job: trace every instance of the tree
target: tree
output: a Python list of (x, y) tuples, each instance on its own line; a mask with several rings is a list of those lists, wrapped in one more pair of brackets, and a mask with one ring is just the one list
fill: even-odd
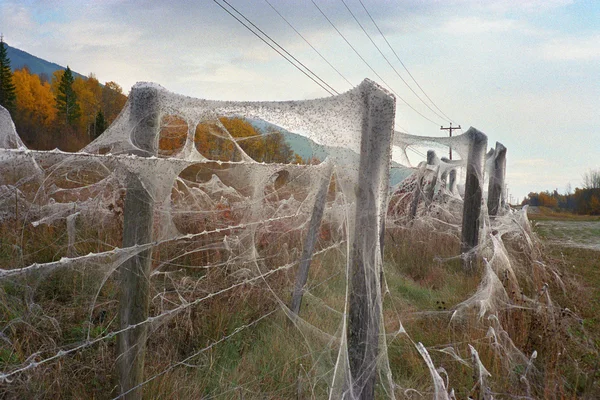
[(558, 202), (557, 200), (550, 192), (546, 191), (547, 192), (543, 192), (539, 193), (538, 199), (539, 203), (539, 206), (543, 206), (551, 208), (554, 208), (558, 206)]
[(103, 113), (102, 110), (99, 110), (96, 115), (93, 132), (93, 137), (94, 139), (98, 137), (105, 131), (107, 127), (106, 125), (106, 121)]
[(93, 139), (95, 134), (93, 130), (98, 111), (101, 109), (102, 89), (100, 84), (93, 74), (91, 74), (86, 78), (76, 77), (72, 86), (75, 94), (80, 111), (80, 117), (78, 123), (78, 130), (79, 134), (87, 133), (89, 138)]
[(42, 82), (39, 76), (35, 74), (31, 74), (27, 67), (15, 71), (13, 76), (17, 101), (16, 102), (16, 111), (13, 117), (18, 132), (28, 147), (36, 149), (46, 149), (55, 147), (50, 143), (51, 139), (50, 130), (53, 125), (56, 116), (55, 99), (48, 82)]
[(124, 95), (121, 86), (111, 80), (110, 82), (106, 82), (102, 88), (101, 95), (101, 107), (108, 125), (112, 124), (123, 108), (127, 100), (127, 96)]
[(77, 101), (77, 97), (73, 88), (74, 78), (68, 65), (62, 76), (58, 88), (56, 99), (56, 107), (59, 121), (65, 125), (70, 126), (74, 126), (80, 117), (81, 113), (79, 105)]
[(10, 61), (7, 55), (6, 45), (5, 44), (2, 37), (0, 35), (0, 105), (7, 109), (12, 114), (14, 114), (16, 105), (16, 99), (15, 86), (13, 82), (13, 76), (10, 65)]
[(273, 127), (268, 128), (266, 133), (262, 133), (258, 130), (249, 122), (241, 118), (229, 118), (221, 117), (220, 121), (233, 138), (237, 139), (240, 146), (246, 154), (256, 161), (270, 163), (290, 163), (295, 160), (295, 155), (291, 148), (286, 142), (282, 133)]
[(584, 173), (583, 178), (583, 184), (584, 188), (589, 189), (599, 189), (600, 187), (600, 169), (596, 170), (592, 170), (591, 168), (588, 172)]
[(295, 159), (293, 151), (286, 141), (282, 133), (274, 128), (269, 128), (265, 134), (263, 135), (264, 151), (263, 159), (261, 161), (269, 163), (291, 163)]

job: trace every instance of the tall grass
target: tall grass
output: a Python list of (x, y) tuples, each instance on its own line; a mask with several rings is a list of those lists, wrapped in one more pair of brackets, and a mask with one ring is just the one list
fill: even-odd
[[(414, 343), (421, 342), (426, 346), (436, 367), (442, 368), (457, 398), (481, 397), (489, 391), (496, 398), (576, 398), (600, 396), (598, 358), (600, 342), (598, 256), (592, 251), (564, 249), (528, 248), (520, 237), (507, 237), (505, 243), (517, 282), (502, 281), (510, 301), (493, 316), (480, 317), (475, 309), (457, 312), (457, 307), (477, 290), (481, 279), (463, 273), (461, 260), (456, 257), (459, 247), (458, 232), (415, 224), (410, 227), (390, 227), (386, 233), (384, 261), (384, 320), (390, 368), (398, 398), (430, 397), (433, 391), (430, 374)], [(280, 301), (287, 304), (296, 269), (283, 270), (259, 281), (238, 286), (151, 326), (145, 375), (154, 378), (144, 386), (144, 398), (159, 399), (217, 398), (222, 399), (326, 399), (338, 353), (346, 294), (345, 270), (346, 256), (343, 246), (314, 257), (299, 320), (293, 324), (282, 310)], [(107, 270), (90, 265), (82, 268), (58, 270), (0, 282), (0, 324), (3, 330), (0, 345), (0, 369), (8, 372), (31, 361), (39, 361), (87, 340), (103, 336), (117, 329), (118, 272), (110, 275), (102, 286)], [(243, 281), (247, 274), (257, 273), (256, 267), (228, 262), (225, 251), (195, 249), (224, 240), (224, 232), (217, 237), (163, 244), (155, 248), (153, 266), (161, 269), (152, 277), (152, 316)], [(118, 395), (118, 381), (115, 375), (116, 347), (112, 337), (77, 352), (29, 370), (0, 385), (0, 397), (10, 399), (38, 398), (109, 399)], [(5, 270), (36, 262), (56, 261), (68, 253), (65, 225), (31, 227), (26, 221), (13, 219), (1, 223), (0, 263)], [(289, 228), (284, 235), (269, 235), (257, 240), (262, 272), (290, 262), (302, 247), (302, 233)], [(121, 222), (118, 215), (115, 223), (100, 228), (79, 223), (75, 252), (79, 255), (106, 250), (120, 244)], [(484, 367), (492, 374), (485, 379), (485, 388), (479, 385), (469, 347), (474, 346)], [(330, 235), (322, 234), (320, 249), (332, 243)], [(376, 394), (383, 399), (385, 393), (381, 378)]]

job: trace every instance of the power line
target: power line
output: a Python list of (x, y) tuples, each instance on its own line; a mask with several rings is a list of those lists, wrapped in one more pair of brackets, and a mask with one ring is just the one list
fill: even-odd
[(323, 16), (342, 38), (350, 47), (363, 62), (380, 80), (383, 83), (396, 95), (396, 97), (402, 101), (410, 108), (419, 115), (425, 119), (436, 125), (440, 125), (434, 121), (426, 116), (416, 109), (405, 100), (396, 92), (392, 88), (371, 66), (360, 54), (354, 47), (338, 29), (333, 23), (315, 2), (314, 0), (311, 0), (312, 4), (316, 7)]
[(407, 146), (407, 149), (412, 151), (416, 154), (421, 156), (425, 158), (428, 157), (425, 154), (409, 146)]
[(435, 108), (451, 122), (455, 122), (451, 118), (446, 115), (427, 94), (413, 76), (399, 57), (398, 55), (387, 39), (386, 37), (375, 21), (370, 13), (364, 4), (362, 0), (358, 0), (367, 14), (391, 50), (404, 69), (406, 71), (413, 81)]
[(335, 93), (339, 94), (335, 89), (328, 84), (309, 68), (301, 62), (273, 39), (267, 34), (263, 31), (234, 7), (226, 0), (221, 0), (228, 5), (238, 14), (248, 22), (260, 32), (270, 40), (278, 47), (308, 71), (321, 82)]
[(352, 87), (354, 86), (345, 76), (326, 59), (307, 39), (287, 20), (268, 0), (264, 0), (291, 28), (319, 55), (340, 77), (341, 77)]
[[(257, 29), (277, 46), (283, 50), (287, 54), (295, 60), (312, 74), (325, 84), (322, 84), (297, 65), (279, 50), (253, 30), (241, 20), (233, 14), (225, 7), (216, 0), (212, 0), (215, 3), (235, 19), (247, 29), (285, 59), (297, 69), (326, 91), (331, 95), (339, 93), (332, 88), (308, 68), (301, 63), (274, 40), (257, 27), (230, 4), (226, 0), (222, 0), (237, 13), (240, 15)], [(327, 88), (328, 86), (332, 91)]]
[(445, 118), (437, 112), (419, 96), (419, 95), (405, 80), (399, 73), (372, 38), (349, 7), (345, 1), (341, 0), (341, 1), (362, 30), (380, 54), (385, 60), (395, 73), (400, 79), (417, 98), (431, 111), (437, 116), (442, 119)]

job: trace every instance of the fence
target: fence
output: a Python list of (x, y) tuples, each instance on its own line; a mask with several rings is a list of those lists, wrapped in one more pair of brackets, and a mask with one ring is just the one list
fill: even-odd
[[(330, 396), (374, 399), (378, 368), (388, 363), (383, 325), (382, 300), (384, 242), (389, 195), (389, 177), (392, 143), (402, 147), (427, 140), (451, 146), (464, 156), (462, 163), (437, 158), (433, 151), (416, 173), (415, 185), (405, 192), (410, 195), (410, 219), (416, 219), (420, 204), (425, 210), (445, 196), (456, 196), (456, 168), (466, 167), (462, 221), (461, 251), (465, 259), (465, 269), (475, 274), (481, 225), (487, 136), (474, 129), (453, 138), (420, 138), (394, 133), (395, 98), (369, 80), (342, 96), (309, 101), (252, 103), (204, 101), (172, 94), (153, 84), (138, 84), (132, 89), (127, 107), (107, 132), (80, 153), (42, 152), (25, 149), (5, 115), (0, 126), (4, 148), (0, 154), (5, 188), (15, 189), (3, 199), (3, 206), (14, 205), (16, 222), (20, 211), (24, 224), (33, 221), (35, 226), (67, 220), (68, 256), (56, 261), (26, 263), (23, 255), (19, 267), (2, 269), (0, 279), (6, 281), (60, 269), (96, 266), (104, 272), (90, 308), (90, 321), (104, 321), (107, 315), (95, 313), (95, 302), (111, 273), (119, 273), (118, 329), (92, 339), (89, 327), (85, 341), (44, 357), (33, 355), (18, 367), (5, 370), (1, 377), (6, 381), (116, 337), (119, 398), (140, 399), (145, 384), (144, 367), (147, 340), (154, 326), (217, 296), (248, 284), (265, 280), (298, 264), (290, 307), (283, 308), (296, 325), (312, 259), (328, 250), (346, 247), (343, 271), (348, 280), (342, 315), (342, 334), (330, 386)], [(238, 115), (261, 119), (304, 134), (318, 143), (352, 150), (353, 157), (341, 152), (318, 166), (256, 163), (248, 157), (240, 143), (225, 130), (218, 117)], [(179, 291), (176, 303), (166, 292), (152, 297), (151, 280), (158, 274), (170, 275), (156, 267), (163, 246), (195, 240), (194, 246), (166, 259), (165, 265), (196, 256), (207, 265), (252, 266), (227, 272), (239, 280), (196, 299), (185, 299)], [(93, 223), (111, 224), (123, 214), (122, 248), (98, 244), (98, 252), (77, 256), (74, 229), (83, 230)], [(487, 206), (492, 216), (501, 213), (506, 148), (497, 142), (495, 151), (489, 158), (490, 172)], [(173, 126), (180, 120), (185, 138), (179, 150), (170, 158), (157, 157), (166, 115)], [(200, 125), (209, 130), (210, 137), (228, 148), (232, 159), (211, 158), (194, 147)], [(194, 220), (196, 230), (186, 231), (187, 217), (203, 214), (202, 204), (211, 204), (210, 216)], [(160, 295), (161, 301), (174, 303), (151, 316), (152, 301)], [(284, 241), (294, 238), (302, 244), (283, 255)], [(174, 203), (174, 197), (195, 203), (194, 213)], [(264, 270), (266, 258), (283, 260), (285, 264)], [(386, 376), (381, 384), (394, 393), (392, 376)], [(288, 220), (306, 227), (305, 231), (279, 224)], [(327, 223), (335, 226), (326, 233), (334, 238), (322, 239), (322, 227)], [(27, 185), (35, 185), (35, 196), (27, 198)], [(189, 185), (183, 175), (194, 175), (195, 182)], [(278, 290), (266, 283), (272, 294)], [(21, 227), (23, 238), (28, 229)], [(220, 258), (210, 261), (216, 252)]]

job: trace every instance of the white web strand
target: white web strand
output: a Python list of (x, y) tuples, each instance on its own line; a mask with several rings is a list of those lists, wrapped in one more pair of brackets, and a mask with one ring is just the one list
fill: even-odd
[[(305, 350), (286, 363), (287, 367), (302, 359), (311, 365), (302, 369), (313, 396), (355, 399), (350, 361), (348, 331), (354, 234), (364, 234), (359, 221), (367, 211), (356, 205), (361, 186), (373, 192), (377, 232), (410, 237), (415, 245), (423, 232), (438, 241), (460, 242), (464, 186), (455, 179), (467, 165), (470, 138), (466, 133), (452, 138), (421, 137), (394, 132), (393, 144), (403, 152), (406, 163), (392, 166), (393, 186), (387, 188), (388, 160), (381, 160), (367, 183), (359, 181), (365, 104), (372, 100), (363, 90), (373, 83), (366, 82), (344, 94), (324, 99), (294, 102), (225, 102), (195, 99), (174, 94), (154, 84), (140, 83), (133, 90), (155, 90), (158, 131), (166, 132), (164, 139), (180, 128), (185, 138), (181, 147), (170, 152), (160, 148), (158, 135), (150, 145), (143, 129), (153, 110), (142, 108), (142, 115), (131, 98), (111, 128), (79, 153), (26, 150), (8, 116), (0, 108), (0, 167), (7, 171), (0, 183), (0, 221), (19, 224), (11, 252), (20, 256), (0, 268), (0, 284), (25, 288), (30, 293), (21, 300), (1, 300), (10, 312), (24, 308), (22, 323), (42, 332), (45, 325), (35, 323), (38, 317), (59, 333), (63, 328), (51, 311), (35, 301), (45, 281), (72, 271), (90, 272), (92, 290), (85, 296), (85, 339), (62, 340), (61, 335), (44, 332), (49, 344), (24, 355), (25, 361), (7, 363), (0, 378), (8, 386), (34, 370), (141, 327), (151, 327), (151, 334), (169, 330), (168, 323), (195, 309), (203, 311), (219, 296), (229, 307), (237, 288), (260, 289), (260, 296), (271, 301), (256, 315), (240, 322), (227, 334), (180, 357), (116, 398), (144, 387), (178, 367), (193, 366), (188, 362), (283, 310)], [(377, 394), (392, 399), (407, 393), (431, 393), (437, 399), (452, 398), (454, 374), (446, 358), (473, 369), (480, 392), (490, 394), (491, 375), (482, 360), (486, 345), (499, 357), (502, 371), (509, 375), (517, 364), (526, 366), (518, 378), (527, 397), (539, 393), (541, 372), (535, 366), (537, 351), (525, 353), (501, 323), (503, 312), (531, 313), (553, 329), (558, 329), (560, 307), (551, 299), (549, 286), (540, 285), (539, 279), (554, 282), (566, 293), (566, 285), (556, 270), (536, 260), (540, 253), (525, 211), (513, 213), (505, 207), (497, 217), (488, 217), (485, 202), (480, 215), (480, 241), (470, 253), (485, 257), (480, 281), (473, 292), (443, 310), (413, 308), (389, 282), (393, 265), (376, 243), (374, 259), (359, 260), (376, 276), (369, 307), (380, 311), (367, 322), (371, 329), (378, 325)], [(107, 333), (109, 325), (94, 322), (99, 300), (115, 301), (102, 293), (119, 280), (121, 264), (147, 251), (153, 252), (149, 299), (153, 316)], [(224, 125), (223, 117), (242, 117), (252, 121), (261, 120), (302, 135), (329, 152), (327, 161), (315, 166), (257, 162), (244, 151), (255, 141), (273, 133), (238, 138)], [(312, 258), (311, 276), (304, 289), (304, 307), (299, 315), (292, 315), (284, 293), (291, 289), (320, 181), (332, 165), (333, 173)], [(125, 194), (131, 175), (137, 178), (153, 205), (154, 232), (151, 242), (118, 248)], [(413, 340), (415, 327), (433, 320), (446, 322), (445, 330), (458, 329), (460, 320), (473, 325), (474, 336), (426, 346)], [(408, 388), (389, 356), (405, 339), (422, 361), (416, 373), (429, 373), (432, 383)], [(452, 147), (463, 159), (450, 161), (431, 153), (418, 170), (410, 167), (405, 151), (411, 146)], [(60, 247), (48, 256), (28, 242), (27, 232), (46, 229)], [(195, 140), (202, 127), (207, 129), (206, 137), (228, 149), (228, 160), (201, 149)], [(482, 194), (493, 165), (491, 151), (478, 177)], [(2, 337), (12, 353), (16, 339), (9, 336), (8, 328), (21, 322), (15, 318), (2, 327)], [(460, 258), (456, 253), (450, 256), (438, 254), (431, 262), (448, 266)], [(514, 242), (528, 259), (537, 261), (531, 268), (514, 255)], [(259, 379), (253, 378), (236, 384), (248, 391)], [(98, 250), (83, 256), (81, 249), (94, 245)], [(471, 364), (459, 355), (470, 353)], [(91, 328), (103, 328), (96, 338)], [(229, 387), (222, 387), (221, 394), (230, 393)]]

